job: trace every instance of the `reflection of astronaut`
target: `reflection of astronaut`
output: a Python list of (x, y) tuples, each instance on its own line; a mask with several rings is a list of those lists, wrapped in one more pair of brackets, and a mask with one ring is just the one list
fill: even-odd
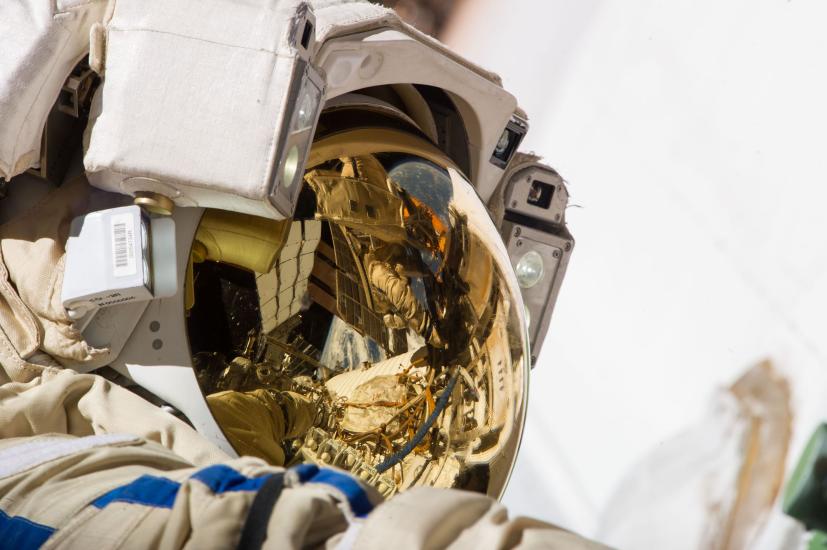
[(313, 402), (303, 395), (293, 392), (258, 389), (249, 391), (238, 391), (228, 390), (208, 395), (207, 401), (214, 416), (219, 419), (228, 438), (240, 454), (259, 457), (274, 465), (281, 466), (285, 465), (285, 452), (282, 446), (283, 440), (301, 437), (313, 426), (317, 410)]
[(390, 260), (368, 259), (366, 268), (368, 281), (377, 292), (375, 295), (379, 298), (377, 310), (381, 313), (385, 313), (384, 319), (390, 328), (403, 329), (406, 325), (419, 334), (425, 334), (430, 320), (428, 315), (415, 296), (403, 265)]
[(385, 323), (391, 329), (409, 328), (435, 346), (442, 346), (442, 341), (427, 307), (416, 295), (412, 287), (411, 276), (433, 276), (419, 257), (412, 256), (406, 245), (413, 244), (430, 253), (440, 254), (444, 253), (447, 230), (431, 208), (416, 198), (406, 195), (396, 183), (389, 178), (386, 170), (373, 155), (341, 159), (341, 173), (335, 176), (315, 177), (313, 173), (306, 179), (317, 194), (318, 213), (316, 217), (336, 223), (369, 237), (368, 250), (363, 259), (367, 280), (371, 287), (376, 312), (382, 315)]
[(389, 328), (398, 329), (409, 328), (426, 339), (432, 345), (441, 347), (441, 340), (428, 312), (413, 290), (410, 277), (425, 275), (420, 260), (419, 265), (411, 266), (412, 260), (406, 249), (396, 245), (386, 245), (368, 254), (365, 263), (368, 281), (374, 290), (375, 306)]
[[(228, 362), (219, 354), (203, 352), (194, 356), (194, 362), (203, 386), (212, 389), (206, 397), (211, 413), (218, 419), (227, 438), (241, 454), (258, 457), (272, 464), (282, 466), (286, 464), (285, 440), (303, 437), (312, 426), (324, 423), (324, 405), (302, 394), (281, 388), (289, 382), (279, 378), (270, 365), (263, 363), (255, 365), (248, 356), (240, 355)], [(248, 349), (255, 342), (255, 338), (249, 338)], [(247, 355), (251, 354), (253, 350), (247, 349)]]

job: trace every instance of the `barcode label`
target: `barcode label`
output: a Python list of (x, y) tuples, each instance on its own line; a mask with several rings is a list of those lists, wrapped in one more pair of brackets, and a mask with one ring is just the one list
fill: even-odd
[(137, 272), (137, 264), (135, 254), (135, 245), (134, 224), (133, 215), (130, 213), (125, 213), (112, 216), (111, 221), (112, 250), (113, 266), (113, 273), (115, 277), (131, 276)]

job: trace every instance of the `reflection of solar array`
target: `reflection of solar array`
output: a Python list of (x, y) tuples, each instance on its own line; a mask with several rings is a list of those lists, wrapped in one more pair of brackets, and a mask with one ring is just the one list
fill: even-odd
[(287, 239), (280, 253), (279, 258), (272, 270), (264, 274), (257, 274), (256, 280), (259, 296), (263, 332), (268, 333), (300, 311), (307, 291), (307, 281), (313, 268), (314, 254), (321, 236), (321, 222), (311, 220), (303, 222), (299, 221), (292, 223)]
[(375, 340), (387, 351), (389, 346), (387, 327), (381, 318), (373, 310), (368, 300), (370, 295), (369, 290), (361, 272), (360, 266), (356, 263), (353, 252), (342, 228), (331, 225), (337, 268), (336, 282), (337, 306), (340, 318), (367, 336)]
[(294, 315), (274, 329), (267, 340), (272, 345), (268, 345), (265, 358), (268, 362), (280, 365), (288, 372), (312, 371), (316, 369), (321, 352), (311, 343), (306, 340), (299, 330), (302, 321), (299, 315)]

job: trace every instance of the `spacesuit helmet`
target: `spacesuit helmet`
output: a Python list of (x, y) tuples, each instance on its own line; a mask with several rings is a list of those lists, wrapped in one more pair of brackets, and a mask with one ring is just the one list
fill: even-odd
[(193, 370), (212, 417), (233, 449), (284, 465), (309, 461), (349, 469), (388, 495), (416, 484), (469, 488), (498, 496), (507, 481), (522, 430), (528, 374), (528, 353), (522, 301), (500, 236), (472, 186), (449, 158), (404, 117), (389, 108), (357, 103), (330, 108), (322, 113), (306, 166), (294, 217), (277, 221), (215, 209), (205, 209), (194, 233), (184, 285), (184, 312)]

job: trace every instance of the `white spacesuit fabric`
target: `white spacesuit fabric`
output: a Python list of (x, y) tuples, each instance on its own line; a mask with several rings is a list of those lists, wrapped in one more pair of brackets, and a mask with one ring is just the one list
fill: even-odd
[(29, 0), (8, 0), (0, 3), (0, 20), (4, 29), (0, 53), (0, 122), (0, 176), (8, 180), (40, 161), (41, 137), (46, 119), (61, 88), (74, 67), (89, 48), (89, 32), (92, 25), (103, 18), (107, 0), (63, 0), (51, 1)]
[[(130, 392), (99, 377), (44, 366), (42, 374), (28, 383), (8, 383), (0, 386), (0, 506), (0, 547), (33, 548), (231, 548), (237, 546), (252, 502), (268, 478), (285, 471), (252, 457), (231, 459), (203, 439), (192, 428)], [(285, 474), (285, 488), (269, 516), (263, 548), (443, 548), (466, 549), (547, 548), (583, 550), (604, 548), (549, 524), (524, 518), (509, 519), (504, 506), (483, 495), (466, 491), (414, 488), (384, 503), (375, 491), (344, 472), (302, 464)]]
[(157, 442), (193, 465), (202, 465), (229, 458), (225, 454), (201, 437), (193, 428), (126, 389), (98, 376), (77, 374), (69, 370), (33, 365), (31, 370), (40, 369), (40, 373), (27, 382), (10, 382), (0, 386), (0, 439), (19, 438), (36, 438), (42, 435), (57, 434), (79, 437), (117, 433), (132, 434), (147, 441)]
[[(214, 206), (266, 216), (261, 200), (269, 194), (271, 166), (279, 144), (274, 140), (287, 115), (282, 99), (291, 80), (293, 60), (285, 53), (288, 27), (297, 10), (297, 0), (243, 3), (228, 1), (212, 2), (207, 10), (198, 0), (118, 0), (106, 25), (102, 70), (106, 85), (99, 89), (90, 117), (85, 158), (86, 168), (92, 185), (118, 192), (151, 191), (163, 193), (182, 205)], [(221, 75), (221, 85), (216, 85), (216, 75)], [(186, 202), (179, 196), (186, 190)]]

